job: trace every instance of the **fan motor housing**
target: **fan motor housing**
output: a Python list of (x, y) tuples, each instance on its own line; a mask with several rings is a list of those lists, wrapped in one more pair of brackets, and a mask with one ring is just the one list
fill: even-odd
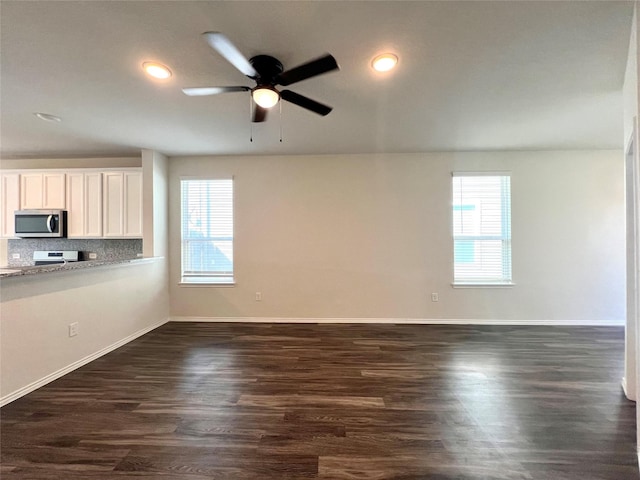
[(249, 59), (250, 63), (258, 73), (260, 75), (255, 79), (260, 86), (265, 84), (270, 85), (274, 84), (278, 75), (283, 72), (283, 64), (277, 59), (268, 55), (258, 55)]

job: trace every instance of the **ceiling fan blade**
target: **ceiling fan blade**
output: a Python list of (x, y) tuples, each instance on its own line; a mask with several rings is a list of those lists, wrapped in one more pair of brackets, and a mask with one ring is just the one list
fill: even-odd
[(300, 81), (338, 69), (340, 69), (335, 59), (332, 55), (328, 54), (317, 59), (293, 68), (282, 73), (276, 78), (276, 83), (285, 86), (287, 86)]
[(254, 103), (253, 122), (264, 122), (266, 119), (266, 117), (268, 109), (263, 108)]
[(209, 45), (236, 68), (245, 75), (249, 77), (254, 77), (258, 76), (258, 73), (249, 62), (245, 56), (240, 52), (226, 36), (218, 32), (204, 32), (203, 35), (206, 39)]
[(282, 90), (280, 93), (282, 99), (295, 104), (301, 107), (312, 111), (320, 115), (325, 116), (332, 111), (332, 107), (322, 104), (302, 95), (296, 93), (289, 90)]
[(214, 95), (222, 93), (234, 92), (247, 91), (252, 90), (248, 87), (244, 86), (222, 86), (218, 87), (200, 87), (184, 88), (182, 89), (183, 93), (189, 96), (199, 96)]

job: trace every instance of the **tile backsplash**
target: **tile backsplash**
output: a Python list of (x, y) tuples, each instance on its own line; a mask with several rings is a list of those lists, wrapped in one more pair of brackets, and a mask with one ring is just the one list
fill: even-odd
[[(45, 238), (41, 239), (8, 239), (7, 250), (8, 257), (7, 266), (28, 266), (33, 265), (33, 252), (37, 250), (77, 250), (82, 252), (84, 260), (89, 260), (89, 253), (95, 253), (98, 260), (107, 260), (135, 258), (142, 254), (142, 239), (62, 239)], [(19, 258), (14, 260), (14, 254), (18, 254)]]

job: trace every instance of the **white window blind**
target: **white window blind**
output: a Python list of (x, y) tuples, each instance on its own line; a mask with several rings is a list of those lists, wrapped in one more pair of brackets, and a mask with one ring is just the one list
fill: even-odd
[(454, 284), (510, 284), (512, 280), (511, 255), (511, 221), (510, 176), (503, 174), (471, 174), (453, 173), (453, 226), (454, 248)]
[(233, 283), (233, 179), (201, 180), (181, 180), (181, 238), (182, 260), (182, 283)]

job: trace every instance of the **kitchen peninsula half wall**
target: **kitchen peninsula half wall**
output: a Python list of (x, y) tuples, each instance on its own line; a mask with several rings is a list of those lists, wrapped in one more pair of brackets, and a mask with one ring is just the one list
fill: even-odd
[[(143, 239), (67, 239), (40, 238), (36, 239), (9, 239), (7, 247), (7, 266), (12, 267), (33, 266), (33, 251), (58, 251), (76, 250), (82, 252), (83, 260), (110, 260), (129, 259), (141, 257), (143, 252)], [(94, 258), (89, 254), (96, 254)]]

